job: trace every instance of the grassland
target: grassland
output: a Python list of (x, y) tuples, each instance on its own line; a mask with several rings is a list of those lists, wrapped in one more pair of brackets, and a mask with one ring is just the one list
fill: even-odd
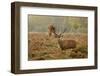
[(28, 40), (29, 38), (28, 45), (28, 58), (29, 62), (31, 60), (45, 60), (60, 59), (68, 59), (83, 58), (87, 58), (88, 53), (87, 46), (88, 48), (87, 43), (87, 34), (79, 34), (65, 33), (63, 38), (66, 39), (71, 39), (76, 41), (77, 43), (77, 47), (74, 49), (70, 49), (62, 50), (60, 49), (62, 48), (58, 47), (59, 45), (57, 41), (57, 39), (52, 36), (53, 37), (48, 37), (47, 33), (39, 33), (29, 32), (28, 35)]

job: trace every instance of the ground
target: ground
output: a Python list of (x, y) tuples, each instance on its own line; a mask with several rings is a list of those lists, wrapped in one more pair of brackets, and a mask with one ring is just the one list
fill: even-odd
[(47, 33), (43, 33), (29, 32), (28, 35), (28, 58), (29, 62), (31, 60), (45, 60), (60, 59), (68, 59), (83, 58), (87, 58), (88, 51), (87, 48), (88, 47), (87, 44), (87, 34), (82, 34), (81, 32), (81, 34), (65, 33), (63, 37), (63, 39), (67, 39), (74, 40), (77, 42), (77, 47), (73, 49), (60, 50), (62, 49), (60, 48), (57, 40), (57, 39), (52, 36), (53, 37), (49, 37)]

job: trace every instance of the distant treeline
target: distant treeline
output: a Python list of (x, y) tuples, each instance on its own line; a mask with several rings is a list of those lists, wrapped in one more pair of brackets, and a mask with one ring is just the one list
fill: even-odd
[(88, 29), (88, 18), (86, 17), (82, 17), (68, 16), (49, 16), (35, 15), (28, 15), (28, 25), (29, 23), (28, 27), (28, 31), (31, 32), (47, 32), (48, 31), (48, 27), (51, 23), (52, 24), (55, 26), (57, 32), (60, 32), (64, 30), (64, 28), (66, 28), (66, 32), (71, 33), (87, 33)]

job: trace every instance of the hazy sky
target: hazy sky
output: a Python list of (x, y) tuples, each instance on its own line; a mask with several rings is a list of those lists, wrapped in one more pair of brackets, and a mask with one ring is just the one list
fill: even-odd
[(53, 24), (55, 25), (53, 26), (55, 26), (57, 31), (61, 31), (65, 28), (67, 28), (67, 31), (70, 31), (73, 30), (71, 31), (75, 30), (73, 31), (77, 30), (78, 27), (78, 30), (82, 31), (82, 28), (85, 33), (87, 30), (88, 18), (86, 17), (73, 17), (69, 16), (71, 17), (67, 16), (50, 16), (36, 15), (28, 15), (28, 31), (31, 32), (46, 32), (48, 29), (47, 30), (48, 26), (48, 25)]

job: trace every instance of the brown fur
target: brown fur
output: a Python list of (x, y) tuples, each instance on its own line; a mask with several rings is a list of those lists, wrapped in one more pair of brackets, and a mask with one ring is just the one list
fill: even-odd
[(71, 49), (76, 48), (76, 41), (74, 40), (64, 40), (58, 39), (58, 43), (61, 49), (63, 50), (67, 49)]

